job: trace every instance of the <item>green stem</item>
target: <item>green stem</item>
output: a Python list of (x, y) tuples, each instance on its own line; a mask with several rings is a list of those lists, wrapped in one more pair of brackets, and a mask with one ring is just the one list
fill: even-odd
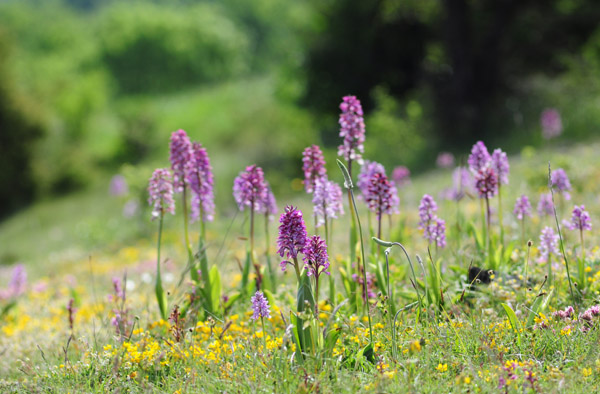
[(457, 198), (456, 203), (456, 234), (457, 250), (460, 250), (460, 243), (461, 239), (460, 234), (460, 216), (459, 201)]
[(254, 266), (256, 273), (256, 289), (257, 291), (261, 289), (261, 281), (262, 283), (260, 268), (256, 260), (254, 252), (254, 243), (255, 239), (254, 228), (254, 208), (255, 204), (253, 199), (251, 202), (250, 208), (250, 254), (252, 265)]
[(297, 278), (298, 286), (300, 286), (301, 282), (301, 276), (298, 262), (297, 257), (294, 257), (293, 259), (296, 276)]
[(261, 314), (261, 323), (263, 334), (264, 351), (265, 353), (267, 350), (266, 334), (264, 322), (264, 318)]
[(581, 287), (582, 291), (586, 286), (585, 275), (585, 254), (584, 239), (583, 230), (581, 227), (580, 229), (581, 252), (581, 259), (579, 265)]
[[(488, 261), (488, 265), (490, 265), (489, 263), (492, 262), (492, 254), (490, 250), (490, 224), (491, 220), (490, 215), (491, 214), (490, 210), (489, 199), (487, 195), (487, 193), (485, 198), (486, 208), (486, 213), (487, 211), (486, 220), (487, 227), (486, 230), (486, 251), (488, 255)], [(494, 260), (494, 264), (490, 267), (493, 269), (496, 269), (495, 262)]]
[(319, 273), (315, 273), (315, 318), (318, 322), (319, 314), (319, 308), (318, 304), (319, 300)]
[(268, 268), (271, 281), (271, 286), (274, 291), (276, 288), (276, 284), (275, 279), (276, 281), (275, 273), (273, 270), (272, 264), (270, 256), (270, 247), (269, 224), (269, 215), (268, 210), (265, 214), (265, 254), (267, 262), (267, 268)]
[(160, 268), (161, 242), (162, 235), (163, 219), (164, 215), (161, 209), (161, 212), (159, 222), (158, 236), (157, 245), (157, 271), (155, 287), (155, 291), (162, 319), (166, 319), (166, 307), (163, 286), (162, 288), (161, 272)]
[(526, 243), (525, 242), (525, 238), (524, 234), (525, 230), (525, 226), (524, 222), (525, 218), (523, 216), (523, 219), (521, 221), (521, 234), (522, 244)]
[(572, 280), (570, 274), (569, 263), (565, 252), (563, 239), (562, 234), (559, 223), (556, 209), (556, 205), (554, 197), (554, 193), (551, 182), (551, 169), (549, 161), (548, 170), (548, 178), (549, 182), (548, 185), (551, 192), (553, 205), (553, 211), (559, 237), (561, 251), (567, 272), (568, 281), (571, 297), (575, 302), (575, 298), (572, 285)]
[[(381, 239), (382, 219), (382, 214), (381, 209), (378, 209), (377, 215), (378, 227), (377, 238)], [(379, 261), (380, 253), (381, 246), (378, 243), (377, 245), (377, 261)]]
[(189, 241), (188, 222), (187, 194), (187, 185), (184, 184), (183, 188), (182, 197), (182, 201), (184, 225), (184, 236), (185, 246), (187, 250), (188, 256), (188, 265), (190, 268), (190, 273), (191, 277), (194, 282), (199, 282), (199, 277), (194, 262), (193, 252)]
[(368, 300), (367, 283), (367, 277), (366, 275), (367, 267), (365, 259), (363, 237), (362, 232), (362, 228), (358, 214), (352, 189), (349, 189), (350, 194), (354, 213), (356, 216), (356, 221), (358, 225), (360, 241), (362, 262), (363, 266), (363, 294), (365, 302), (364, 303), (365, 307), (367, 310), (367, 314), (369, 327), (370, 341), (371, 345), (373, 342), (373, 337), (371, 320), (370, 311)]
[(548, 267), (548, 279), (549, 287), (552, 285), (553, 281), (553, 276), (551, 260), (551, 253), (548, 253), (548, 263), (547, 261)]
[(203, 283), (204, 296), (206, 301), (205, 306), (208, 312), (213, 313), (215, 312), (212, 297), (212, 290), (208, 265), (208, 260), (206, 252), (205, 226), (202, 205), (199, 201), (199, 217), (200, 225), (199, 248), (200, 266), (201, 276), (197, 274), (197, 272), (195, 265), (190, 268), (196, 272), (196, 274)]
[(500, 240), (502, 245), (504, 245), (504, 238), (503, 217), (502, 203), (501, 190), (501, 185), (499, 181), (498, 186), (498, 214), (500, 229)]

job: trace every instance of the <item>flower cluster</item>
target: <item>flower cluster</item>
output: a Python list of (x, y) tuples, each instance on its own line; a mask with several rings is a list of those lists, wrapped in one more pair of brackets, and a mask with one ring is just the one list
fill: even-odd
[(445, 221), (436, 216), (430, 225), (426, 229), (424, 234), (425, 238), (431, 242), (436, 242), (437, 247), (444, 248), (446, 245), (446, 240), (445, 229), (446, 231)]
[(436, 216), (435, 214), (438, 208), (436, 203), (432, 196), (425, 194), (422, 198), (418, 208), (420, 220), (419, 225), (419, 229), (426, 229), (431, 221)]
[(198, 142), (192, 143), (192, 155), (187, 164), (186, 171), (186, 181), (192, 191), (191, 217), (192, 221), (200, 219), (200, 212), (202, 212), (202, 220), (207, 221), (212, 221), (215, 207), (214, 202), (212, 169), (208, 155), (205, 148)]
[(594, 305), (589, 308), (585, 311), (579, 314), (579, 321), (583, 323), (582, 332), (588, 332), (593, 326), (593, 319), (599, 315), (600, 315), (600, 305)]
[(490, 198), (496, 195), (498, 191), (498, 177), (496, 173), (490, 166), (480, 169), (475, 176), (475, 186), (479, 194), (480, 198)]
[(393, 184), (389, 182), (387, 176), (383, 173), (378, 172), (372, 175), (365, 199), (370, 210), (378, 214), (376, 215), (397, 213), (397, 208), (398, 202), (397, 193)]
[(552, 194), (550, 193), (544, 193), (540, 195), (540, 199), (537, 208), (538, 214), (541, 216), (549, 215), (553, 215), (554, 213), (554, 205), (552, 199)]
[(325, 161), (321, 150), (318, 145), (313, 145), (306, 148), (303, 152), (303, 170), (305, 178), (303, 182), (307, 193), (312, 193), (314, 190), (316, 181), (321, 178), (326, 176)]
[(432, 196), (426, 194), (423, 197), (419, 205), (419, 215), (420, 219), (419, 224), (420, 229), (424, 230), (424, 236), (430, 243), (435, 242), (437, 246), (442, 248), (446, 246), (445, 225), (445, 221), (437, 217), (436, 213), (438, 208), (436, 203)]
[(321, 273), (331, 274), (327, 271), (329, 266), (329, 258), (327, 252), (327, 246), (324, 240), (316, 235), (309, 238), (305, 248), (303, 261), (307, 270), (307, 275), (318, 277)]
[(570, 195), (569, 191), (571, 190), (571, 184), (569, 179), (564, 169), (559, 168), (551, 172), (551, 178), (550, 176), (552, 187), (562, 194), (566, 200), (570, 200)]
[(585, 211), (585, 206), (583, 205), (579, 206), (575, 205), (572, 214), (571, 221), (569, 222), (567, 227), (572, 230), (591, 230), (592, 226), (590, 217), (587, 211)]
[(531, 210), (532, 208), (529, 200), (527, 196), (525, 195), (520, 196), (522, 197), (517, 198), (514, 209), (513, 213), (515, 214), (518, 220), (522, 220), (527, 216), (531, 216)]
[(25, 292), (25, 288), (27, 283), (27, 274), (25, 268), (23, 264), (18, 264), (13, 268), (12, 276), (7, 288), (0, 290), (0, 300), (3, 300), (17, 297), (21, 295)]
[(278, 209), (275, 197), (269, 184), (268, 181), (265, 181), (266, 189), (266, 198), (258, 211), (260, 213), (269, 215), (269, 222), (273, 219), (270, 217), (278, 213)]
[(508, 176), (510, 168), (507, 156), (505, 152), (498, 148), (499, 149), (495, 149), (491, 156), (492, 166), (501, 184), (508, 184)]
[(480, 198), (490, 198), (498, 193), (498, 188), (500, 183), (508, 183), (508, 178), (509, 166), (506, 154), (499, 149), (496, 149), (491, 156), (485, 145), (482, 141), (478, 141), (473, 147), (468, 160), (469, 168), (475, 179), (475, 187), (478, 192)]
[[(367, 287), (367, 298), (375, 298), (376, 296), (375, 289), (376, 291), (376, 279), (375, 275), (374, 275), (369, 272), (366, 273)], [(364, 281), (362, 274), (362, 265), (361, 267), (361, 274), (352, 274), (352, 278), (354, 282), (356, 282), (362, 288)], [(360, 290), (361, 297), (364, 301), (364, 290)]]
[(558, 318), (562, 320), (565, 320), (571, 318), (574, 314), (574, 309), (572, 306), (568, 306), (563, 310), (556, 311), (552, 313), (552, 317)]
[(382, 164), (378, 163), (374, 161), (365, 161), (361, 168), (360, 172), (357, 179), (356, 185), (360, 189), (361, 193), (360, 197), (366, 200), (369, 193), (369, 187), (374, 174), (379, 173), (385, 173), (385, 169)]
[(340, 106), (341, 112), (339, 119), (340, 131), (339, 136), (343, 138), (343, 144), (338, 147), (338, 155), (343, 156), (346, 161), (352, 160), (362, 164), (362, 153), (364, 152), (365, 130), (365, 126), (362, 107), (360, 101), (354, 96), (345, 96)]
[[(303, 252), (307, 242), (307, 233), (306, 228), (301, 211), (292, 206), (286, 206), (283, 214), (281, 215), (280, 220), (279, 233), (277, 242), (279, 247), (278, 252), (282, 258), (285, 256), (292, 259), (296, 259), (299, 253)], [(282, 269), (284, 270), (288, 262), (284, 260), (281, 264)]]
[(317, 219), (316, 227), (318, 227), (325, 223), (326, 220), (333, 218), (337, 218), (339, 214), (344, 214), (342, 200), (343, 194), (340, 186), (336, 183), (325, 178), (321, 178), (316, 180), (312, 202), (314, 209), (314, 215)]
[(399, 187), (403, 187), (409, 184), (410, 182), (410, 171), (407, 167), (403, 166), (399, 166), (395, 167), (392, 173), (392, 179), (396, 186)]
[(489, 167), (491, 161), (491, 157), (485, 145), (482, 141), (479, 141), (473, 145), (471, 153), (468, 159), (469, 168), (475, 177), (483, 168)]
[(267, 300), (264, 295), (261, 291), (257, 291), (254, 296), (251, 297), (252, 306), (253, 310), (253, 314), (252, 319), (257, 320), (261, 318), (265, 318), (270, 319), (270, 308)]
[(462, 200), (466, 195), (474, 195), (474, 182), (471, 174), (469, 170), (465, 167), (459, 166), (454, 169), (452, 179), (453, 179), (453, 183), (451, 188), (445, 189), (442, 193), (442, 198), (444, 199), (458, 201)]
[(540, 255), (539, 262), (547, 262), (553, 254), (558, 256), (559, 254), (558, 246), (559, 236), (554, 232), (553, 228), (546, 226), (541, 232), (539, 239), (540, 239), (540, 248), (539, 246)]
[(159, 168), (154, 171), (150, 179), (148, 188), (149, 196), (148, 202), (153, 207), (152, 214), (152, 218), (153, 220), (162, 216), (165, 212), (173, 214), (175, 213), (175, 204), (173, 198), (173, 185), (171, 179), (171, 172), (167, 169), (161, 169)]
[(192, 146), (191, 142), (186, 132), (180, 129), (172, 133), (170, 140), (170, 156), (171, 168), (173, 172), (173, 185), (175, 192), (182, 192), (186, 184), (186, 173), (188, 164), (191, 160), (193, 155)]
[(267, 187), (264, 177), (263, 169), (255, 165), (250, 165), (235, 178), (233, 189), (233, 196), (240, 210), (244, 210), (247, 207), (254, 211), (260, 211), (263, 207), (268, 198)]
[(437, 157), (436, 161), (436, 165), (441, 168), (450, 168), (454, 166), (454, 163), (455, 159), (453, 154), (449, 152), (440, 152)]
[(550, 139), (559, 136), (562, 132), (563, 126), (560, 114), (557, 109), (553, 108), (546, 108), (541, 114), (540, 118), (540, 122), (542, 129), (542, 136), (546, 139)]

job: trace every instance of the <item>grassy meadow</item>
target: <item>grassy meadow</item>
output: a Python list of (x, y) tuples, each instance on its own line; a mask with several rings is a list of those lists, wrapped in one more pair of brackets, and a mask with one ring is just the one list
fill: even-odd
[[(334, 221), (328, 247), (333, 293), (324, 285), (316, 317), (297, 310), (296, 281), (290, 269), (282, 274), (276, 265), (275, 281), (263, 287), (270, 306), (270, 319), (252, 320), (253, 270), (245, 288), (241, 285), (248, 241), (248, 215), (235, 207), (221, 208), (214, 222), (206, 222), (207, 262), (218, 271), (216, 308), (209, 315), (199, 302), (184, 315), (162, 319), (155, 297), (157, 227), (147, 208), (126, 219), (122, 214), (123, 199), (94, 191), (38, 206), (2, 224), (2, 243), (10, 244), (14, 253), (32, 263), (25, 266), (27, 276), (18, 293), (5, 295), (2, 302), (0, 386), (4, 392), (306, 392), (355, 392), (361, 390), (377, 392), (595, 392), (598, 388), (598, 322), (581, 319), (582, 312), (597, 304), (600, 287), (600, 254), (596, 226), (600, 173), (595, 163), (596, 144), (566, 148), (524, 149), (519, 157), (511, 157), (510, 182), (502, 191), (504, 240), (502, 244), (497, 216), (497, 198), (493, 199), (489, 252), (482, 246), (480, 200), (471, 195), (458, 202), (439, 197), (452, 184), (451, 169), (442, 169), (411, 179), (411, 183), (398, 189), (401, 212), (384, 221), (382, 238), (403, 243), (414, 265), (416, 280), (412, 278), (409, 262), (394, 247), (389, 258), (391, 297), (387, 296), (385, 276), (377, 275), (384, 265), (383, 252), (377, 257), (377, 245), (369, 239), (377, 230), (363, 200), (357, 201), (369, 276), (374, 278), (367, 308), (359, 297), (361, 285), (348, 294), (349, 208), (345, 199), (344, 215)], [(569, 219), (572, 204), (586, 204), (594, 227), (585, 233), (584, 289), (579, 282), (578, 259), (581, 255), (579, 235), (561, 225), (566, 256), (576, 290), (572, 296), (562, 255), (553, 257), (552, 284), (547, 282), (548, 264), (539, 262), (539, 233), (544, 226), (556, 227), (554, 216), (540, 216), (535, 210), (540, 192), (547, 192), (548, 161), (567, 170), (573, 187), (571, 201), (562, 201), (556, 193), (558, 220)], [(169, 312), (184, 306), (202, 285), (189, 279), (183, 235), (183, 217), (179, 208), (176, 216), (166, 215), (162, 243), (162, 279)], [(447, 247), (431, 247), (432, 261), (418, 223), (418, 202), (426, 192), (439, 201), (437, 214), (447, 222)], [(267, 273), (266, 254), (277, 265), (277, 219), (268, 223), (270, 238), (266, 238), (262, 216), (256, 231), (256, 260), (263, 273)], [(287, 203), (303, 210), (309, 234), (315, 234), (310, 197), (302, 190), (294, 190), (286, 200), (277, 199), (279, 215)], [(299, 316), (324, 339), (299, 352), (292, 321)], [(515, 199), (522, 194), (530, 195), (534, 214), (525, 218), (524, 229), (512, 213)], [(490, 284), (468, 279), (471, 265), (488, 269), (492, 263), (495, 269)], [(9, 293), (13, 267), (3, 267), (3, 288)], [(328, 162), (327, 168), (331, 178), (341, 183), (342, 174)], [(553, 316), (571, 305), (575, 311), (568, 317)], [(192, 225), (189, 238), (196, 240), (200, 232)], [(215, 183), (231, 184), (232, 179), (215, 178)], [(54, 223), (50, 235), (42, 233), (49, 223)], [(372, 338), (370, 342), (367, 316), (371, 316)], [(67, 215), (68, 210), (80, 211), (82, 216)], [(216, 203), (226, 198), (217, 193)]]

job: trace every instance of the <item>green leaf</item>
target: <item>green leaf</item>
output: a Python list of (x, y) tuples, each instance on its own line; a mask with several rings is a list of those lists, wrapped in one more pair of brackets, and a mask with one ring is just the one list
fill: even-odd
[(549, 301), (553, 294), (554, 290), (553, 288), (546, 296), (537, 296), (532, 306), (526, 322), (526, 328), (533, 326), (535, 317), (546, 308)]
[(231, 308), (235, 302), (241, 298), (242, 294), (238, 292), (230, 296), (229, 297), (226, 303), (224, 304), (224, 308), (227, 309)]
[(504, 303), (501, 303), (502, 308), (503, 307), (506, 314), (513, 329), (514, 329), (518, 336), (517, 337), (518, 343), (520, 346), (520, 330), (521, 326), (517, 317), (513, 309), (508, 305)]
[[(297, 294), (297, 311), (300, 313), (305, 311), (307, 307), (312, 311), (314, 308), (315, 302), (313, 297), (309, 278), (306, 271), (304, 271), (301, 276), (301, 280), (299, 286)], [(309, 353), (313, 346), (310, 327), (305, 328), (303, 320), (297, 316), (297, 321), (300, 341), (303, 346), (301, 350), (304, 352)]]
[(299, 320), (301, 322), (297, 315), (290, 311), (290, 321), (292, 325), (292, 337), (294, 342), (296, 346), (295, 358), (299, 363), (303, 363), (303, 356), (302, 352), (303, 346), (301, 331)]
[(211, 312), (215, 313), (219, 310), (219, 306), (222, 288), (221, 287), (221, 279), (220, 274), (216, 265), (212, 266), (209, 273), (210, 283), (210, 288), (205, 290), (208, 294), (210, 292), (211, 297), (210, 299), (212, 303), (212, 308)]
[(472, 221), (468, 223), (467, 230), (468, 234), (472, 236), (474, 238), (478, 252), (482, 251), (484, 247), (484, 243), (482, 234), (479, 232), (475, 224)]
[(244, 263), (242, 274), (241, 285), (241, 292), (248, 294), (247, 289), (249, 275), (251, 263), (251, 258), (250, 253), (248, 250), (246, 254), (246, 259)]

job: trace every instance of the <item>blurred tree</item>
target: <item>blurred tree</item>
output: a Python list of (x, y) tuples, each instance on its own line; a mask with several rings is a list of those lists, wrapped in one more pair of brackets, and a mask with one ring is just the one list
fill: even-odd
[(0, 218), (27, 204), (34, 196), (36, 189), (30, 163), (33, 150), (33, 143), (42, 133), (42, 128), (30, 111), (27, 100), (15, 90), (10, 73), (8, 62), (10, 47), (7, 36), (0, 28), (0, 169)]
[(248, 42), (244, 35), (217, 5), (203, 3), (183, 10), (163, 5), (148, 3), (121, 4), (117, 3), (106, 8), (100, 24), (100, 36), (102, 43), (102, 57), (123, 93), (165, 92), (204, 82), (213, 82), (238, 75), (247, 69)]
[(372, 89), (376, 86), (384, 86), (394, 98), (403, 99), (416, 87), (430, 91), (437, 135), (446, 147), (463, 147), (474, 140), (503, 130), (510, 118), (505, 103), (506, 98), (515, 93), (526, 76), (539, 73), (555, 74), (565, 69), (565, 59), (578, 52), (595, 29), (600, 18), (600, 2), (589, 0), (443, 0), (381, 0), (377, 1), (334, 0), (319, 4), (326, 22), (321, 33), (313, 39), (306, 61), (308, 77), (305, 104), (329, 114), (337, 110), (333, 103), (339, 102), (342, 95), (349, 93), (359, 95), (367, 111), (373, 108)]

